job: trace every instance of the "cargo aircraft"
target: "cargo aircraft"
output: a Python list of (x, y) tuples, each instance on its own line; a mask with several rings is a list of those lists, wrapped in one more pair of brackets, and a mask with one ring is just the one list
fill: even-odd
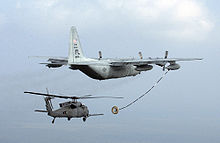
[(139, 57), (138, 59), (132, 58), (120, 58), (122, 59), (116, 58), (102, 58), (102, 54), (100, 50), (99, 53), (99, 58), (88, 58), (84, 56), (81, 46), (79, 37), (77, 32), (76, 27), (72, 26), (70, 30), (70, 34), (69, 49), (68, 57), (47, 57), (48, 59), (49, 60), (45, 63), (39, 63), (41, 64), (45, 64), (47, 67), (52, 68), (56, 68), (60, 67), (64, 65), (68, 66), (70, 69), (75, 70), (79, 70), (88, 76), (94, 79), (101, 80), (111, 79), (116, 78), (120, 78), (130, 76), (135, 76), (139, 74), (143, 71), (145, 71), (152, 70), (153, 66), (153, 65), (157, 65), (161, 67), (162, 67), (163, 70), (178, 70), (181, 66), (175, 62), (184, 61), (188, 61), (203, 60), (200, 58), (168, 58), (168, 51), (165, 52), (165, 57), (163, 58), (143, 58), (141, 52), (139, 52), (140, 59)]

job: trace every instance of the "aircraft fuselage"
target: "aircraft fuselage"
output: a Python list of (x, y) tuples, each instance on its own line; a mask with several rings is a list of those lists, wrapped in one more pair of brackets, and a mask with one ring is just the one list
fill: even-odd
[(107, 65), (84, 65), (86, 66), (81, 65), (80, 66), (76, 66), (70, 68), (73, 69), (77, 69), (79, 70), (88, 76), (94, 79), (103, 80), (115, 78), (120, 78), (128, 76), (137, 76), (135, 75), (140, 74), (140, 71), (136, 71), (135, 68), (135, 66), (131, 65), (127, 65), (118, 67), (114, 67)]
[[(100, 64), (92, 65), (70, 65), (70, 69), (77, 70), (79, 70), (88, 76), (94, 79), (101, 80), (103, 80), (115, 78), (120, 78), (128, 76), (137, 76), (135, 75), (140, 74), (141, 71), (136, 70), (136, 66), (131, 65), (117, 66), (111, 66), (110, 67), (109, 62), (111, 62), (111, 59), (94, 59), (88, 58), (85, 60), (92, 61), (100, 62)], [(123, 59), (119, 59), (117, 60), (121, 60)]]

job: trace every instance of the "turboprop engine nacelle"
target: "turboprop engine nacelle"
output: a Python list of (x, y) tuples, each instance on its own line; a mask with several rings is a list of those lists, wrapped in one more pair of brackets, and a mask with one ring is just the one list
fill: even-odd
[(180, 67), (180, 65), (175, 63), (171, 64), (165, 68), (168, 70), (178, 70)]
[(151, 65), (141, 65), (143, 66), (138, 66), (134, 69), (137, 71), (147, 71), (152, 69), (154, 67)]

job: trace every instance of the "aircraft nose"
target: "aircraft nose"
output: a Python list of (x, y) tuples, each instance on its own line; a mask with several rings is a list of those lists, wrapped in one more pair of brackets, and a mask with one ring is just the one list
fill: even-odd
[(87, 107), (85, 109), (85, 115), (88, 116), (89, 115), (89, 111)]

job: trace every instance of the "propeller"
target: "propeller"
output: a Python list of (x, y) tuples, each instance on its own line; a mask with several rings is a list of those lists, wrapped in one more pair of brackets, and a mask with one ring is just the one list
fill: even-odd
[(140, 59), (143, 59), (142, 52), (137, 53), (139, 54)]
[(165, 51), (165, 57), (163, 58), (167, 59), (168, 55), (168, 51)]
[[(167, 59), (168, 55), (168, 51), (165, 51), (165, 55), (164, 59)], [(163, 66), (163, 71), (165, 71), (166, 67), (166, 62)]]
[(103, 58), (102, 57), (102, 53), (103, 52), (99, 51), (99, 59)]

